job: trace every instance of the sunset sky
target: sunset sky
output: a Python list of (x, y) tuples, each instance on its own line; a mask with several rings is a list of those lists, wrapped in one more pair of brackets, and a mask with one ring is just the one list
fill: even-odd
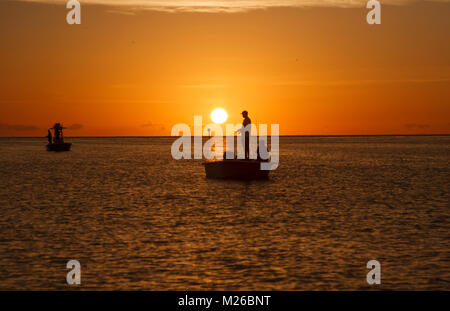
[(206, 124), (211, 122), (209, 116), (212, 110), (219, 107), (227, 110), (230, 123), (241, 123), (241, 110), (248, 110), (253, 123), (280, 124), (280, 135), (400, 134), (450, 134), (450, 1), (382, 1), (382, 25), (367, 25), (365, 1), (353, 0), (236, 0), (232, 1), (140, 0), (80, 0), (82, 7), (82, 25), (66, 24), (66, 1), (52, 0), (1, 0), (0, 5), (0, 136), (45, 136), (48, 128), (58, 121), (69, 127), (66, 136), (125, 136), (170, 135), (171, 127), (177, 123), (192, 124), (195, 115), (202, 115)]

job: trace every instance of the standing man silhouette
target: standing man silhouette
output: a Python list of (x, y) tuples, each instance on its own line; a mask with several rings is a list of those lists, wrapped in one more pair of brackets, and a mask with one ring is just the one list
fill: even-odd
[(241, 132), (243, 136), (244, 134), (245, 136), (244, 146), (245, 154), (245, 159), (249, 159), (250, 158), (249, 153), (249, 149), (251, 129), (251, 120), (248, 116), (248, 113), (245, 109), (242, 113), (243, 119), (244, 117), (243, 124), (243, 128)]

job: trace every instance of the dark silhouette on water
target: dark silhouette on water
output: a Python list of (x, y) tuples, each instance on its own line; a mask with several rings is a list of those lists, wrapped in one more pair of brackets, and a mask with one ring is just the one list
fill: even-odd
[(249, 148), (250, 142), (251, 126), (251, 120), (248, 116), (248, 111), (245, 110), (241, 113), (244, 119), (243, 122), (243, 127), (241, 131), (241, 134), (245, 136), (244, 139), (244, 145), (245, 159), (249, 159), (251, 157), (249, 156), (250, 150), (250, 146)]
[(49, 129), (48, 132), (48, 136), (47, 134), (48, 143), (51, 144), (52, 144), (52, 135)]
[[(64, 127), (59, 123), (55, 123), (53, 127), (48, 130), (48, 134), (47, 137), (49, 141), (49, 142), (46, 147), (48, 152), (49, 151), (70, 151), (71, 145), (73, 144), (69, 143), (65, 143), (64, 140), (63, 131)], [(50, 129), (54, 131), (54, 135), (53, 142), (52, 142)]]
[(250, 160), (250, 148), (251, 122), (247, 111), (243, 111), (242, 115), (244, 118), (242, 128), (237, 131), (244, 136), (244, 141), (245, 159), (237, 159), (233, 151), (225, 151), (223, 155), (224, 159), (222, 160), (217, 160), (207, 161), (203, 164), (205, 167), (206, 177), (216, 179), (230, 179), (243, 180), (266, 179), (269, 177), (269, 170), (261, 170), (261, 162), (267, 162), (258, 154), (258, 159), (254, 160)]
[(214, 160), (203, 163), (205, 167), (206, 177), (213, 179), (225, 179), (244, 180), (267, 179), (269, 176), (269, 170), (261, 170), (261, 160), (252, 160), (227, 159), (223, 160)]

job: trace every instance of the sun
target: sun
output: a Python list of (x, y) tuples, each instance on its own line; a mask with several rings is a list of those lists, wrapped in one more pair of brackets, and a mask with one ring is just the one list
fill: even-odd
[(218, 109), (213, 110), (211, 114), (211, 119), (214, 123), (218, 124), (222, 124), (223, 123), (227, 120), (228, 116), (227, 112), (223, 109), (222, 108), (218, 108)]

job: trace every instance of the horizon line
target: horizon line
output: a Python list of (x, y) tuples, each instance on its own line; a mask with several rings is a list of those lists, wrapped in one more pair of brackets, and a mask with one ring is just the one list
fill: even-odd
[[(360, 137), (383, 136), (450, 136), (450, 133), (432, 133), (430, 134), (309, 134), (287, 135), (277, 135), (280, 137)], [(65, 138), (178, 138), (184, 136), (159, 135), (148, 135), (144, 136), (140, 135), (136, 136), (110, 135), (104, 136), (65, 136)], [(0, 136), (0, 139), (5, 138), (43, 138), (40, 136)], [(189, 137), (196, 137), (211, 138), (216, 136), (198, 136), (192, 135)], [(224, 135), (223, 137), (241, 137), (239, 136), (228, 136)], [(267, 135), (268, 138), (272, 135)]]

